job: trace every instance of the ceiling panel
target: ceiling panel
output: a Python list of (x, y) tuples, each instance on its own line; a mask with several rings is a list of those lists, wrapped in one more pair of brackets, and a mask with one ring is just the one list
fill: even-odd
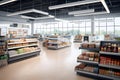
[[(66, 17), (70, 17), (68, 14), (68, 12), (78, 10), (90, 9), (94, 8), (96, 12), (97, 11), (105, 11), (104, 7), (103, 6), (100, 2), (98, 3), (91, 4), (87, 5), (78, 6), (66, 8), (59, 9), (53, 10), (49, 10), (48, 7), (54, 5), (67, 3), (71, 2), (80, 1), (84, 1), (82, 0), (18, 0), (18, 1), (10, 3), (5, 5), (1, 5), (0, 7), (0, 11), (14, 12), (22, 10), (30, 9), (33, 8), (47, 12), (48, 12), (53, 15), (57, 17), (62, 17), (62, 16)], [(112, 14), (113, 13), (119, 13), (120, 11), (120, 0), (105, 0)], [(32, 13), (28, 15), (37, 16), (39, 15), (33, 13), (33, 15)]]

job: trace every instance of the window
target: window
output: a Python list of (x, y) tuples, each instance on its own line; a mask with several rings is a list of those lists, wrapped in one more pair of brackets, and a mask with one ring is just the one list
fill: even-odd
[(115, 20), (115, 36), (119, 36), (120, 34), (120, 17), (116, 17)]
[[(91, 34), (91, 26), (92, 28), (91, 23), (92, 25), (91, 19), (86, 19), (82, 20), (76, 20), (69, 22), (59, 22), (43, 23), (37, 23), (35, 24), (35, 28), (34, 33), (47, 34), (52, 34), (56, 33), (61, 34), (69, 34), (73, 35), (80, 34), (84, 35), (87, 34)], [(107, 18), (95, 18), (94, 21), (94, 33), (97, 35), (102, 35), (106, 34), (115, 35), (119, 36), (120, 34), (120, 17), (109, 17)]]

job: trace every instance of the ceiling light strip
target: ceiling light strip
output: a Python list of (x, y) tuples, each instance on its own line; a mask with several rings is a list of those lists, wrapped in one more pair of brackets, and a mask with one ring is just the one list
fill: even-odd
[(91, 13), (96, 11), (93, 9), (88, 9), (86, 10), (82, 10), (69, 12), (68, 14), (71, 15), (80, 14), (87, 13)]
[(43, 19), (54, 18), (54, 16), (50, 15), (49, 16), (43, 17), (34, 18), (38, 20), (39, 19)]
[(110, 13), (110, 11), (105, 1), (106, 0), (100, 0), (107, 12), (108, 13)]
[(44, 19), (53, 18), (55, 17), (51, 15), (43, 17), (38, 17), (36, 18), (27, 16), (21, 15), (21, 18), (30, 19)]
[(101, 12), (97, 12), (86, 14), (78, 14), (73, 16), (83, 16), (94, 15), (107, 14), (107, 12), (105, 11)]
[(0, 5), (2, 5), (7, 4), (18, 0), (2, 0), (4, 1), (0, 1)]
[(12, 16), (19, 15), (27, 13), (36, 12), (34, 13), (39, 13), (45, 15), (49, 15), (49, 13), (39, 10), (33, 9), (27, 9), (29, 10), (25, 10), (12, 13), (6, 15), (8, 16)]
[(49, 10), (58, 9), (62, 8), (71, 7), (75, 6), (88, 4), (100, 2), (100, 0), (86, 0), (84, 1), (80, 1), (74, 2), (63, 4), (51, 6), (49, 6)]
[(49, 15), (49, 13), (39, 10), (33, 9), (33, 12), (40, 13), (40, 14)]
[(23, 14), (33, 12), (33, 9), (28, 9), (30, 10), (25, 10), (12, 13), (6, 15), (9, 16), (13, 16)]
[(55, 18), (56, 21), (65, 22), (69, 22), (69, 21), (61, 19)]

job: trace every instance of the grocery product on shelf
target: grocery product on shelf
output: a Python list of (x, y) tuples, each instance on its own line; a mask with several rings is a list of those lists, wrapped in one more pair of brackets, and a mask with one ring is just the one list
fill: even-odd
[(5, 36), (0, 36), (0, 67), (3, 66), (7, 65), (7, 60), (8, 58), (6, 54), (6, 43)]
[(83, 48), (99, 48), (99, 44), (93, 43), (82, 43), (81, 46)]
[(88, 71), (86, 72), (98, 73), (98, 68), (94, 66), (85, 64), (83, 63), (80, 64), (75, 67), (75, 70)]
[(76, 35), (74, 39), (74, 42), (82, 42), (82, 35), (80, 34), (78, 35)]
[(7, 44), (8, 48), (8, 52), (9, 56), (8, 62), (10, 62), (23, 58), (28, 57), (34, 55), (38, 55), (40, 52), (38, 41), (36, 38), (24, 38), (18, 39), (19, 38), (15, 39), (8, 39), (8, 46)]
[(78, 59), (82, 60), (86, 60), (98, 62), (99, 60), (99, 54), (95, 52), (82, 52), (82, 54), (78, 56)]
[(65, 47), (70, 46), (71, 42), (69, 41), (71, 40), (65, 37), (59, 36), (54, 35), (56, 36), (50, 36), (48, 39), (48, 44), (47, 48), (50, 49), (59, 49)]
[(107, 56), (100, 56), (100, 64), (110, 65), (115, 66), (120, 66), (120, 58), (119, 57)]
[(105, 42), (103, 43), (101, 43), (101, 45), (100, 50), (106, 52), (107, 52), (120, 53), (120, 44), (118, 43)]
[(38, 50), (38, 48), (36, 47), (25, 47), (27, 48), (22, 48), (15, 50), (8, 51), (9, 54), (12, 55), (20, 54), (28, 52), (30, 52)]
[(12, 39), (8, 40), (8, 44), (11, 43), (25, 43), (34, 42), (38, 41), (34, 38), (32, 39), (20, 38), (22, 39)]
[(8, 56), (6, 55), (1, 55), (0, 58), (0, 67), (7, 65), (9, 63), (7, 62)]
[(108, 76), (115, 77), (119, 77), (120, 80), (120, 70), (116, 70), (110, 69), (100, 68), (99, 70), (99, 74)]
[(78, 65), (75, 67), (75, 70), (83, 70), (85, 68), (86, 64), (82, 63)]

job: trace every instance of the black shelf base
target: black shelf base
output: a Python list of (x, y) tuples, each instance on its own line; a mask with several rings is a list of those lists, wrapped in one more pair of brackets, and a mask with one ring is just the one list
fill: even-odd
[(48, 47), (48, 49), (53, 50), (57, 50), (69, 47), (71, 46), (66, 46), (64, 47), (56, 48), (52, 48)]
[(98, 77), (96, 76), (91, 75), (83, 73), (77, 72), (76, 73), (77, 75), (89, 78), (98, 80)]
[(8, 59), (8, 62), (9, 64), (12, 63), (19, 61), (21, 61), (32, 57), (40, 55), (40, 51), (36, 51), (38, 52), (27, 53), (29, 54), (24, 54), (19, 56), (11, 57)]
[(88, 74), (77, 72), (76, 73), (77, 75), (85, 77), (90, 78), (94, 80), (115, 80), (113, 79), (106, 78), (101, 76), (101, 77), (97, 75), (96, 76)]

